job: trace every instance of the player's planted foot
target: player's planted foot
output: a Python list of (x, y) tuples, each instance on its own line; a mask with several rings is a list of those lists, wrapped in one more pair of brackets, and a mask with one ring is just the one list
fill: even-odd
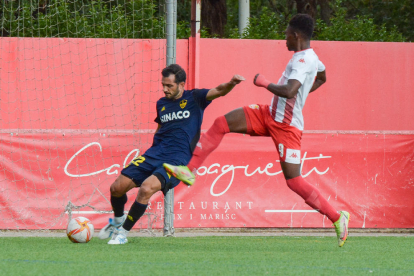
[(340, 211), (340, 218), (332, 225), (334, 225), (338, 240), (338, 244), (341, 248), (344, 244), (348, 236), (348, 224), (350, 219), (350, 215), (348, 212), (344, 211)]
[(121, 227), (116, 229), (115, 230), (111, 239), (111, 240), (108, 241), (108, 244), (126, 244), (128, 241), (126, 237), (129, 231), (126, 230)]
[(124, 222), (127, 216), (126, 213), (122, 218), (122, 222), (118, 224), (115, 224), (114, 219), (112, 218), (109, 219), (109, 223), (103, 228), (101, 230), (98, 235), (99, 238), (102, 239), (106, 239), (111, 237), (116, 229), (123, 225)]
[(190, 170), (187, 166), (176, 166), (165, 163), (163, 165), (166, 171), (173, 176), (180, 180), (185, 184), (190, 186), (194, 184), (195, 180), (195, 176)]

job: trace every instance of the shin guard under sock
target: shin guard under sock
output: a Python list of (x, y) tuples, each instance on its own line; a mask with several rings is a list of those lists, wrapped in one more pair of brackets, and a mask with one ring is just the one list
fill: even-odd
[(122, 217), (124, 214), (124, 207), (127, 201), (127, 196), (125, 193), (123, 196), (119, 197), (115, 197), (111, 195), (110, 201), (111, 201), (112, 208), (114, 212), (114, 216), (117, 217)]
[(333, 208), (327, 200), (323, 197), (321, 195), (317, 188), (305, 181), (302, 177), (303, 176), (299, 176), (292, 179), (287, 180), (288, 187), (302, 197), (309, 206), (318, 211), (322, 214), (325, 215), (333, 222), (337, 221), (339, 219), (340, 215), (335, 208)]
[(142, 216), (145, 212), (146, 209), (148, 205), (145, 205), (140, 203), (136, 201), (134, 201), (133, 205), (132, 205), (127, 217), (123, 225), (123, 227), (125, 230), (130, 231), (135, 224)]

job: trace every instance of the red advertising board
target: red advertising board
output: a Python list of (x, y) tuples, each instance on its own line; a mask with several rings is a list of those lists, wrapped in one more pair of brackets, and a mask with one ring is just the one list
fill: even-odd
[[(4, 53), (0, 60), (0, 229), (65, 229), (69, 214), (87, 216), (98, 229), (105, 224), (110, 214), (109, 187), (121, 170), (133, 157), (143, 153), (152, 144), (156, 100), (163, 95), (160, 89), (160, 71), (165, 65), (163, 40), (66, 39), (0, 38), (0, 46)], [(350, 228), (411, 228), (414, 224), (411, 214), (414, 207), (414, 144), (412, 95), (414, 65), (404, 60), (414, 58), (414, 46), (402, 43), (379, 43), (313, 42), (315, 49), (327, 67), (328, 82), (320, 89), (310, 95), (305, 108), (305, 129), (302, 152), (302, 176), (316, 186), (336, 209), (349, 211), (352, 217)], [(175, 227), (332, 227), (327, 219), (307, 206), (302, 199), (287, 187), (282, 175), (275, 146), (270, 138), (228, 134), (199, 170), (196, 184), (189, 188), (181, 184), (175, 190)], [(248, 79), (226, 97), (214, 101), (206, 111), (203, 129), (207, 129), (216, 117), (240, 106), (255, 103), (270, 104), (271, 94), (253, 86), (251, 80), (255, 73), (262, 72), (271, 79), (278, 78), (291, 55), (285, 48), (283, 41), (231, 40), (207, 40), (201, 40), (200, 82), (202, 87), (213, 87), (239, 73)], [(163, 196), (158, 192), (152, 199), (147, 214), (136, 227), (163, 227)], [(177, 62), (188, 68), (188, 42), (182, 39), (178, 43)], [(358, 59), (358, 66), (346, 56), (337, 54), (340, 48)], [(127, 209), (136, 197), (135, 190), (130, 193)]]
[[(109, 187), (124, 166), (135, 156), (144, 151), (146, 147), (138, 148), (131, 145), (131, 140), (150, 140), (145, 133), (128, 134), (112, 133), (93, 133), (87, 137), (76, 133), (68, 133), (58, 139), (45, 139), (46, 134), (1, 134), (2, 162), (1, 167), (2, 177), (0, 198), (2, 217), (0, 221), (1, 228), (18, 229), (64, 228), (67, 221), (67, 212), (80, 212), (93, 221), (97, 228), (104, 225), (109, 215), (98, 212), (110, 210)], [(189, 188), (181, 183), (175, 190), (175, 227), (331, 227), (328, 220), (308, 207), (301, 198), (288, 188), (282, 175), (274, 145), (270, 138), (228, 134), (222, 143), (199, 170), (196, 184)], [(302, 159), (302, 175), (319, 189), (324, 196), (339, 210), (348, 210), (352, 215), (351, 227), (384, 228), (411, 228), (414, 222), (412, 216), (414, 191), (413, 180), (414, 170), (413, 161), (414, 143), (413, 136), (378, 133), (368, 134), (330, 133), (304, 133)], [(154, 227), (162, 227), (163, 217), (163, 200), (161, 192), (152, 198), (148, 216), (140, 223), (147, 224), (150, 217)], [(130, 193), (128, 208), (135, 198), (136, 191)]]

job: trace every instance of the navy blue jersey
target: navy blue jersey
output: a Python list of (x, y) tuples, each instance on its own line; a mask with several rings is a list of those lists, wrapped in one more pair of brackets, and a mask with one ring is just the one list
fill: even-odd
[(162, 126), (155, 135), (152, 146), (146, 151), (145, 155), (155, 158), (165, 160), (174, 160), (183, 165), (187, 165), (191, 158), (194, 149), (200, 137), (200, 133), (204, 110), (211, 102), (205, 99), (209, 89), (196, 89), (189, 91), (185, 90), (181, 98), (176, 100), (171, 100), (164, 97), (158, 100), (156, 105), (157, 115), (155, 121)]

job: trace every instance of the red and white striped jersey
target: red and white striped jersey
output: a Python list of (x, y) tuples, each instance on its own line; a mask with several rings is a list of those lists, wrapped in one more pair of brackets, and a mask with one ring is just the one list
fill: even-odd
[(298, 91), (297, 95), (291, 99), (280, 97), (275, 95), (272, 100), (270, 107), (270, 114), (275, 121), (293, 126), (300, 130), (304, 130), (304, 122), (302, 112), (306, 99), (314, 83), (317, 73), (325, 70), (325, 66), (319, 59), (314, 50), (310, 48), (302, 51), (295, 52), (293, 56), (287, 65), (285, 70), (282, 75), (277, 84), (280, 85), (286, 85), (289, 79), (293, 79), (297, 80), (302, 84)]

